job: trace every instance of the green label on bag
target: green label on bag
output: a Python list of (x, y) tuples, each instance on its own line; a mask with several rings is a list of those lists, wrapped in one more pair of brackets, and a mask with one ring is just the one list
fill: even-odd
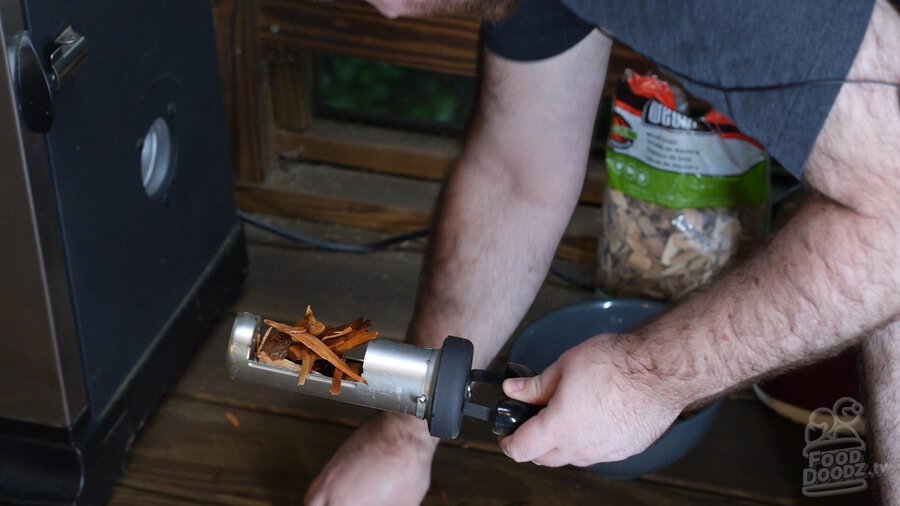
[(718, 176), (687, 174), (661, 170), (650, 166), (634, 158), (606, 149), (606, 161), (609, 186), (641, 200), (670, 208), (737, 207), (749, 207), (767, 203), (769, 196), (768, 171), (768, 159), (758, 163), (742, 174), (730, 176)]

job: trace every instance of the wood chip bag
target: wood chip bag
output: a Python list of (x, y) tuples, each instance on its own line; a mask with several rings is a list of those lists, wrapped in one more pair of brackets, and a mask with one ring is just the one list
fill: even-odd
[(649, 297), (661, 300), (672, 300), (708, 280), (718, 270), (765, 233), (769, 196), (769, 157), (759, 142), (739, 132), (733, 123), (715, 110), (693, 118), (687, 111), (687, 105), (680, 90), (653, 76), (643, 76), (627, 69), (617, 90), (614, 105), (612, 126), (606, 150), (607, 186), (603, 209), (604, 233), (599, 244), (597, 287), (612, 295)]

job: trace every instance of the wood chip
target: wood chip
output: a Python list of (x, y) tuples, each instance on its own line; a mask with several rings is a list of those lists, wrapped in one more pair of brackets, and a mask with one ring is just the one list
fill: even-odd
[(329, 391), (331, 395), (339, 395), (341, 388), (341, 381), (343, 374), (341, 370), (336, 370), (332, 378), (332, 383), (331, 387)]
[[(257, 358), (259, 362), (286, 368), (298, 373), (298, 385), (304, 385), (310, 374), (317, 371), (332, 375), (332, 386), (330, 390), (333, 395), (339, 395), (342, 380), (366, 383), (362, 375), (362, 365), (357, 362), (345, 362), (343, 354), (378, 337), (378, 333), (368, 330), (372, 324), (367, 320), (360, 318), (349, 323), (335, 327), (328, 326), (318, 320), (313, 313), (311, 307), (307, 307), (306, 315), (294, 327), (267, 319), (263, 322), (269, 327), (260, 342)], [(321, 366), (316, 364), (320, 359), (329, 362), (330, 366), (321, 361)]]
[(266, 341), (265, 345), (260, 352), (264, 352), (273, 360), (277, 360), (284, 359), (287, 355), (288, 350), (292, 342), (291, 336), (278, 332), (274, 332)]
[(364, 379), (355, 375), (346, 363), (332, 351), (329, 347), (316, 337), (304, 332), (292, 331), (292, 327), (269, 320), (264, 320), (265, 324), (275, 327), (275, 329), (287, 335), (310, 348), (317, 355), (326, 360), (352, 378), (357, 381), (365, 383)]
[(350, 326), (348, 326), (343, 329), (338, 331), (328, 332), (320, 338), (324, 341), (345, 335), (351, 332), (354, 329)]
[(298, 377), (298, 385), (304, 385), (311, 371), (316, 358), (312, 352), (308, 350), (303, 350), (301, 357), (301, 368), (300, 373)]
[(758, 240), (763, 230), (765, 207), (736, 209), (724, 208), (671, 209), (637, 199), (607, 186), (603, 210), (604, 233), (599, 243), (597, 270), (598, 286), (607, 293), (618, 296), (636, 296), (670, 300), (709, 280), (711, 276), (747, 248), (748, 243)]
[(257, 358), (260, 363), (271, 365), (291, 370), (300, 373), (300, 366), (289, 360), (285, 359), (281, 359), (275, 360), (270, 357), (265, 351), (258, 354)]
[(257, 348), (256, 353), (257, 354), (258, 354), (262, 351), (265, 344), (269, 336), (273, 330), (273, 328), (269, 327), (264, 334)]
[(329, 347), (334, 351), (338, 353), (345, 353), (350, 350), (362, 345), (378, 337), (378, 332), (360, 332), (341, 340), (337, 342), (328, 343)]
[(307, 349), (304, 345), (300, 344), (292, 344), (288, 349), (287, 358), (292, 361), (298, 363), (302, 362), (304, 356)]
[(371, 326), (371, 322), (362, 318), (356, 320), (347, 324), (340, 330), (336, 328), (329, 328), (319, 337), (324, 341), (343, 336), (348, 334), (365, 331)]
[(318, 321), (312, 313), (311, 306), (307, 306), (306, 314), (305, 317), (306, 321), (306, 325), (305, 325), (308, 330), (308, 332), (314, 336), (319, 336), (325, 329), (325, 325)]

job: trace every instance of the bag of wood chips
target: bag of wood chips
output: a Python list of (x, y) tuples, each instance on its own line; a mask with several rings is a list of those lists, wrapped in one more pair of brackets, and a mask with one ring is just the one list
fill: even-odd
[(604, 233), (599, 243), (598, 288), (617, 296), (644, 296), (664, 300), (670, 300), (703, 283), (750, 243), (765, 234), (769, 194), (769, 156), (757, 141), (739, 132), (732, 122), (714, 110), (694, 118), (688, 112), (681, 91), (654, 76), (642, 76), (628, 69), (616, 93), (612, 126), (606, 152), (608, 183), (603, 207)]

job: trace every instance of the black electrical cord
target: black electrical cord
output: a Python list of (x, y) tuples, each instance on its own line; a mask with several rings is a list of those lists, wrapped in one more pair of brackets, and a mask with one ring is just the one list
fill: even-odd
[(596, 285), (587, 281), (575, 277), (555, 267), (551, 266), (549, 270), (550, 274), (564, 281), (587, 291), (594, 292), (596, 288)]
[(804, 185), (801, 181), (784, 190), (779, 193), (772, 198), (771, 205), (773, 207), (780, 206), (784, 201), (800, 192), (804, 189)]
[(659, 68), (665, 72), (681, 80), (689, 82), (699, 86), (726, 93), (737, 92), (755, 92), (778, 91), (806, 86), (810, 86), (854, 84), (856, 85), (865, 84), (892, 87), (900, 91), (900, 83), (873, 79), (852, 79), (830, 78), (813, 79), (756, 85), (746, 85), (724, 86), (693, 78), (688, 75), (681, 73), (663, 65), (659, 65)]
[(760, 92), (779, 91), (807, 86), (838, 85), (848, 84), (859, 85), (874, 85), (892, 87), (897, 91), (898, 101), (900, 103), (900, 83), (874, 79), (855, 79), (825, 78), (756, 85), (748, 85), (724, 86), (693, 78), (663, 65), (658, 65), (663, 71), (683, 81), (689, 82), (699, 86), (725, 93), (748, 92)]
[(265, 222), (248, 214), (238, 211), (237, 215), (242, 221), (281, 237), (321, 250), (350, 253), (370, 253), (385, 250), (396, 244), (427, 236), (430, 232), (430, 228), (425, 228), (394, 236), (381, 240), (363, 244), (352, 244), (323, 240), (301, 235), (286, 229)]
[[(397, 244), (427, 236), (431, 231), (430, 227), (417, 230), (389, 237), (381, 240), (363, 244), (350, 244), (324, 240), (302, 235), (278, 226), (268, 223), (248, 214), (238, 211), (236, 214), (238, 218), (246, 223), (283, 238), (317, 249), (326, 251), (363, 254), (386, 250)], [(554, 267), (550, 267), (549, 273), (566, 282), (592, 292), (595, 288), (593, 284), (576, 278)]]

